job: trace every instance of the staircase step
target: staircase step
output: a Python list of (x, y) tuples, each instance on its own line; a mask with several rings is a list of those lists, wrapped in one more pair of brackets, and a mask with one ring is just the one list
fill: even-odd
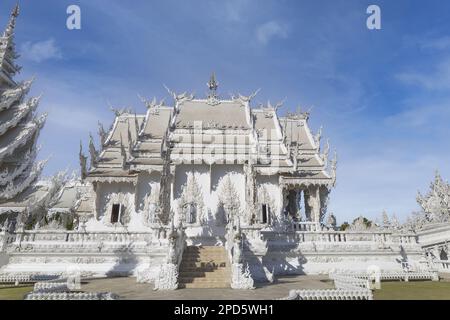
[(220, 284), (229, 283), (229, 279), (225, 278), (221, 279), (215, 279), (197, 278), (180, 278), (178, 279), (179, 283), (187, 284), (185, 283), (201, 283), (216, 284)]
[(208, 272), (199, 272), (191, 271), (193, 272), (181, 271), (183, 272), (179, 273), (179, 278), (204, 278), (208, 279), (225, 278), (229, 279), (229, 272), (227, 271), (219, 273), (215, 272), (214, 273)]
[(196, 284), (189, 283), (185, 284), (179, 284), (179, 288), (192, 289), (221, 289), (230, 288), (230, 284), (229, 283), (225, 284)]
[(227, 268), (228, 266), (228, 262), (215, 262), (195, 261), (182, 261), (182, 262), (179, 267), (183, 267), (194, 268), (192, 267), (203, 268), (213, 270), (220, 268)]
[(231, 278), (227, 252), (224, 247), (187, 247), (183, 253), (182, 261), (180, 267), (178, 280), (181, 288), (229, 288)]

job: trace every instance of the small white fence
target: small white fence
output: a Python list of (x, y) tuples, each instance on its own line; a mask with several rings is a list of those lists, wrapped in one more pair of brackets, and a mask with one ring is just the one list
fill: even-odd
[(118, 296), (110, 292), (98, 293), (100, 292), (78, 292), (76, 291), (72, 292), (69, 283), (70, 278), (65, 280), (62, 279), (51, 282), (39, 282), (35, 283), (33, 291), (25, 296), (25, 300), (117, 300)]
[(26, 284), (31, 284), (42, 281), (48, 281), (55, 280), (60, 278), (60, 275), (45, 275), (20, 273), (14, 274), (9, 273), (7, 274), (0, 274), (0, 285), (15, 284), (13, 285)]
[(9, 285), (13, 284), (17, 286), (20, 284), (34, 284), (33, 291), (25, 296), (25, 300), (117, 300), (119, 297), (113, 293), (109, 292), (102, 293), (94, 292), (71, 292), (71, 280), (76, 282), (76, 278), (70, 275), (67, 279), (62, 277), (62, 275), (58, 274), (51, 275), (47, 274), (12, 273), (0, 274), (0, 285)]
[(329, 276), (334, 280), (335, 289), (290, 290), (288, 297), (282, 300), (373, 300), (373, 296), (372, 292), (369, 288), (369, 280), (358, 278), (351, 275), (340, 275), (334, 274)]
[(63, 281), (59, 282), (41, 282), (35, 283), (33, 293), (45, 293), (49, 292), (54, 293), (58, 293), (69, 292), (70, 290), (67, 281), (61, 282)]
[(423, 281), (428, 280), (435, 281), (439, 281), (439, 276), (437, 272), (428, 271), (406, 272), (404, 271), (394, 272), (381, 272), (377, 274), (370, 274), (363, 272), (352, 272), (338, 273), (330, 274), (330, 279), (334, 280), (339, 279), (343, 277), (349, 277), (368, 280), (369, 285), (374, 281), (405, 281), (416, 280)]
[(330, 273), (329, 277), (334, 281), (335, 289), (317, 289), (291, 290), (288, 297), (281, 300), (373, 300), (372, 289), (380, 289), (380, 281), (394, 281), (425, 280), (438, 281), (439, 277), (437, 272), (430, 272), (424, 271), (422, 272), (381, 272), (377, 274), (370, 274), (362, 272), (336, 273)]
[(345, 289), (319, 289), (315, 290), (291, 290), (288, 297), (282, 300), (373, 300), (372, 292), (368, 289), (357, 289), (353, 290)]
[(28, 294), (25, 298), (25, 300), (117, 300), (118, 297), (112, 293), (94, 293), (72, 292), (38, 292), (36, 293), (35, 292)]

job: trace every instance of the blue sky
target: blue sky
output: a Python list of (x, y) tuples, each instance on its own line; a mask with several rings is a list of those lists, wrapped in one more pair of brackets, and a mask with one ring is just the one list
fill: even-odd
[[(230, 91), (249, 94), (259, 88), (263, 89), (253, 103), (287, 100), (281, 114), (301, 106), (312, 109), (311, 125), (315, 132), (321, 124), (339, 156), (337, 188), (331, 194), (329, 210), (334, 212), (340, 222), (362, 215), (375, 218), (384, 210), (401, 218), (418, 208), (415, 199), (417, 190), (426, 191), (436, 169), (446, 178), (450, 177), (450, 20), (450, 2), (438, 0), (422, 1), (407, 0), (387, 1), (340, 0), (334, 1), (262, 1), (258, 0), (200, 1), (129, 1), (107, 0), (72, 1), (55, 0), (23, 1), (16, 29), (17, 47), (22, 56), (18, 62), (24, 67), (19, 79), (37, 76), (32, 94), (43, 94), (39, 112), (49, 111), (48, 121), (40, 137), (41, 158), (52, 156), (44, 174), (49, 175), (66, 168), (78, 169), (78, 151), (80, 138), (86, 144), (89, 132), (97, 132), (97, 120), (109, 126), (114, 117), (108, 105), (119, 107), (130, 106), (143, 113), (144, 107), (137, 96), (168, 98), (163, 83), (177, 91), (188, 91), (203, 95), (206, 91), (205, 83), (213, 69), (217, 74), (220, 84), (219, 92), (226, 97)], [(82, 12), (82, 30), (69, 31), (66, 27), (66, 7), (71, 4), (80, 5)], [(366, 9), (371, 4), (380, 5), (382, 15), (382, 30), (372, 32), (366, 28)], [(5, 25), (15, 1), (2, 1), (0, 8), (0, 21)]]

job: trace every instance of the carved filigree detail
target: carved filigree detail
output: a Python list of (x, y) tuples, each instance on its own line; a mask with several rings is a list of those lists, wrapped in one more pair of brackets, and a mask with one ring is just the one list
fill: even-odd
[(179, 211), (181, 217), (181, 221), (188, 223), (197, 223), (201, 224), (205, 221), (204, 212), (203, 208), (204, 208), (203, 196), (201, 188), (197, 182), (194, 173), (190, 172), (187, 177), (187, 182), (182, 188), (182, 193), (178, 203)]
[(226, 215), (227, 215), (227, 222), (234, 222), (236, 218), (238, 221), (240, 214), (240, 199), (238, 194), (231, 180), (230, 175), (227, 175), (223, 180), (222, 186), (219, 195), (219, 199), (220, 205), (222, 205)]
[(155, 184), (151, 186), (151, 189), (150, 194), (148, 194), (144, 201), (144, 213), (143, 217), (145, 225), (151, 225), (151, 224), (159, 222), (160, 204), (160, 186)]

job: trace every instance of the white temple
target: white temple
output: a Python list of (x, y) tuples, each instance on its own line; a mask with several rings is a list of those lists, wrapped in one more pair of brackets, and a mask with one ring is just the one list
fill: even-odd
[[(217, 85), (214, 74), (209, 82), (210, 94), (206, 99), (197, 99), (187, 94), (179, 95), (172, 93), (175, 105), (169, 106), (147, 101), (148, 112), (142, 116), (123, 111), (116, 111), (116, 118), (110, 132), (104, 133), (101, 129), (101, 150), (97, 151), (91, 138), (90, 147), (90, 169), (86, 171), (84, 155), (80, 154), (84, 179), (92, 185), (92, 210), (85, 216), (87, 230), (116, 230), (118, 226), (127, 225), (128, 230), (145, 231), (152, 225), (169, 222), (173, 218), (176, 225), (182, 222), (192, 236), (203, 234), (212, 226), (222, 229), (233, 219), (239, 219), (241, 226), (252, 226), (261, 229), (269, 228), (287, 221), (295, 222), (308, 221), (313, 225), (322, 222), (325, 214), (328, 195), (335, 182), (336, 160), (329, 165), (328, 155), (329, 145), (322, 153), (320, 146), (321, 132), (313, 136), (308, 125), (308, 113), (293, 114), (282, 118), (277, 115), (278, 106), (269, 105), (255, 109), (250, 107), (251, 98), (240, 95), (229, 100), (221, 100), (216, 93)], [(218, 237), (225, 235), (218, 230), (211, 236)], [(229, 195), (231, 203), (226, 202)]]
[[(80, 146), (81, 179), (61, 182), (59, 178), (49, 185), (34, 186), (33, 200), (41, 191), (46, 214), (36, 214), (36, 199), (30, 203), (19, 198), (35, 179), (41, 165), (33, 166), (36, 139), (43, 120), (32, 115), (38, 100), (22, 101), (31, 83), (15, 84), (10, 78), (18, 69), (12, 63), (13, 49), (2, 53), (2, 85), (0, 137), (1, 167), (7, 169), (2, 176), (2, 212), (17, 212), (20, 223), (15, 226), (4, 225), (0, 234), (0, 273), (63, 273), (74, 265), (86, 276), (136, 276), (139, 282), (153, 282), (158, 289), (175, 289), (181, 287), (227, 287), (249, 289), (257, 282), (272, 281), (277, 275), (329, 273), (334, 270), (364, 270), (375, 265), (384, 270), (429, 270), (432, 266), (421, 241), (421, 233), (401, 228), (367, 228), (361, 221), (345, 231), (337, 231), (335, 216), (327, 214), (328, 197), (336, 182), (337, 158), (329, 159), (330, 144), (321, 142), (322, 129), (313, 135), (308, 123), (310, 113), (300, 111), (282, 116), (277, 113), (282, 104), (251, 106), (256, 93), (249, 96), (237, 95), (225, 100), (217, 94), (218, 86), (214, 73), (208, 83), (209, 93), (207, 97), (197, 98), (187, 93), (177, 94), (169, 90), (173, 104), (146, 100), (146, 114), (136, 114), (128, 110), (114, 110), (116, 116), (109, 132), (99, 126), (100, 148), (90, 138), (88, 159)], [(1, 42), (11, 49), (16, 10)], [(430, 249), (437, 240), (426, 236)], [(448, 231), (440, 232), (439, 241), (449, 236)], [(13, 152), (15, 162), (6, 161)], [(23, 177), (21, 172), (33, 172)]]

